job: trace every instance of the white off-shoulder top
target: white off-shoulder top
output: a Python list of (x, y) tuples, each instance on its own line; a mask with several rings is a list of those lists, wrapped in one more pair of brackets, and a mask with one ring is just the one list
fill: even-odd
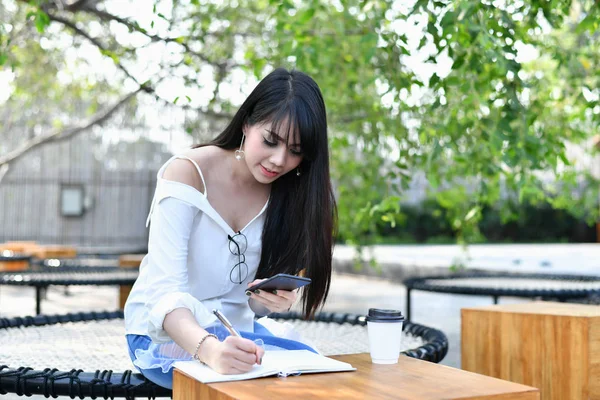
[[(200, 326), (206, 327), (216, 322), (212, 309), (219, 308), (238, 330), (253, 332), (254, 312), (250, 309), (245, 291), (248, 282), (254, 280), (260, 259), (262, 230), (268, 201), (261, 210), (240, 232), (246, 236), (248, 245), (245, 255), (245, 261), (248, 266), (248, 276), (241, 285), (230, 281), (230, 272), (239, 259), (230, 251), (228, 235), (232, 236), (236, 234), (208, 201), (206, 184), (200, 168), (193, 160), (185, 156), (175, 155), (158, 170), (157, 185), (147, 222), (150, 226), (148, 252), (140, 266), (140, 273), (127, 300), (124, 311), (126, 334), (149, 335), (155, 343), (163, 343), (172, 340), (163, 329), (163, 322), (166, 315), (176, 308), (187, 308), (192, 312)], [(194, 164), (203, 182), (204, 193), (186, 184), (163, 179), (162, 175), (170, 162), (177, 158), (186, 159)]]

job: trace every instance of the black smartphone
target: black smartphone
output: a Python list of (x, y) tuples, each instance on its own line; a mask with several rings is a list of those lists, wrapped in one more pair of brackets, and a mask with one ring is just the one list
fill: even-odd
[(290, 291), (302, 287), (311, 283), (311, 279), (287, 274), (278, 274), (261, 282), (248, 288), (247, 291), (254, 291), (258, 289), (270, 291), (275, 290), (283, 290)]

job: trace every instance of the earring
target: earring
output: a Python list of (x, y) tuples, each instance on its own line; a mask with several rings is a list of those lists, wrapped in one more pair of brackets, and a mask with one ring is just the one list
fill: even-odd
[(298, 166), (296, 173), (297, 176), (300, 176), (301, 175), (301, 171), (299, 167)]
[(245, 140), (245, 136), (243, 133), (241, 142), (240, 147), (239, 149), (235, 151), (235, 159), (239, 161), (243, 159), (245, 155), (243, 148), (244, 138)]

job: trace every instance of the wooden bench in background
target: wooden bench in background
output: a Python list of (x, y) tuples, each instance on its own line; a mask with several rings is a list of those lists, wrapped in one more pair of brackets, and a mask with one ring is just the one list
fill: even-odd
[[(124, 254), (119, 257), (119, 267), (124, 268), (139, 268), (142, 260), (145, 256), (145, 254)], [(120, 285), (119, 300), (119, 308), (123, 309), (132, 287), (131, 285)]]
[(40, 259), (61, 258), (59, 259), (74, 258), (77, 256), (77, 252), (76, 248), (68, 246), (54, 245), (39, 245), (38, 248), (32, 251), (32, 255), (37, 258)]
[(10, 241), (8, 242), (0, 243), (0, 249), (5, 250), (12, 251), (16, 253), (31, 253), (31, 249), (37, 248), (38, 244), (34, 241)]
[[(7, 255), (12, 253), (4, 253), (0, 250), (0, 271), (23, 271), (29, 269), (30, 265), (30, 261), (31, 257), (22, 255)], [(6, 256), (2, 254), (7, 254)]]
[(10, 251), (17, 254), (27, 255), (38, 259), (59, 258), (63, 259), (66, 258), (75, 258), (77, 255), (77, 249), (71, 246), (57, 245), (42, 245), (32, 241), (21, 241), (19, 242), (10, 242), (0, 243), (0, 256), (3, 251)]

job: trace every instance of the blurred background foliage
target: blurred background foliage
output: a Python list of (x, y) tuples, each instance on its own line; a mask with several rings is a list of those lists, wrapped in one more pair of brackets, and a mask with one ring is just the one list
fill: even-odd
[[(591, 225), (598, 220), (599, 181), (594, 172), (594, 140), (600, 121), (600, 11), (595, 1), (539, 0), (508, 1), (276, 0), (177, 0), (165, 1), (39, 0), (0, 0), (0, 68), (11, 75), (10, 88), (0, 112), (0, 165), (7, 165), (22, 154), (14, 151), (25, 142), (35, 140), (42, 146), (47, 129), (59, 130), (94, 121), (97, 115), (112, 107), (129, 107), (130, 125), (142, 124), (136, 108), (141, 95), (155, 99), (157, 107), (176, 104), (185, 114), (185, 131), (203, 141), (217, 134), (258, 79), (277, 66), (300, 69), (314, 77), (322, 89), (328, 109), (332, 172), (339, 203), (340, 240), (352, 244), (391, 242), (570, 241), (594, 240)], [(27, 126), (26, 135), (14, 136), (14, 126)], [(422, 186), (414, 187), (415, 177), (421, 177)]]

